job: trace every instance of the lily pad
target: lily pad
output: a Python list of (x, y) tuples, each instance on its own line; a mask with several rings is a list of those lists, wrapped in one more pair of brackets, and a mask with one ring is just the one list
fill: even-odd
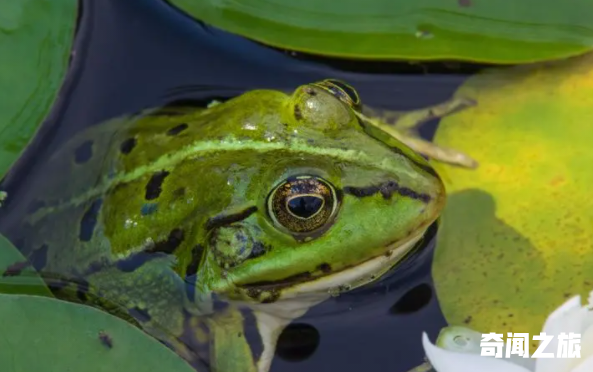
[(23, 267), (23, 270), (17, 276), (3, 275), (10, 266), (14, 268), (21, 263), (25, 262), (25, 258), (20, 253), (4, 236), (0, 235), (0, 293), (11, 294), (26, 294), (52, 297), (51, 293), (44, 282), (36, 272), (32, 268)]
[(0, 337), (0, 364), (4, 372), (27, 372), (34, 371), (55, 372), (74, 371), (97, 372), (117, 371), (170, 372), (195, 372), (188, 364), (166, 347), (140, 330), (120, 319), (90, 307), (44, 297), (0, 294), (0, 328), (4, 337)]
[(591, 197), (593, 153), (593, 127), (589, 120), (593, 115), (593, 55), (587, 55), (560, 62), (495, 70), (470, 78), (455, 94), (476, 100), (476, 106), (442, 120), (435, 137), (438, 144), (457, 148), (471, 155), (480, 163), (480, 167), (474, 171), (434, 164), (444, 179), (450, 196), (443, 218), (433, 265), (433, 274), (440, 304), (448, 323), (455, 325), (465, 325), (482, 332), (525, 332), (539, 334), (547, 315), (568, 298), (578, 294), (585, 296), (593, 287), (593, 201)]
[(377, 60), (428, 60), (451, 59), (500, 63), (522, 63), (560, 58), (584, 53), (593, 47), (593, 29), (590, 16), (593, 12), (593, 3), (586, 0), (564, 1), (514, 0), (424, 0), (420, 1), (386, 0), (343, 0), (339, 2), (327, 0), (271, 0), (264, 2), (253, 0), (219, 1), (215, 0), (167, 0), (172, 4), (198, 19), (219, 28), (276, 47), (322, 55)]
[(48, 113), (56, 97), (66, 72), (73, 39), (77, 13), (77, 0), (11, 0), (0, 2), (0, 90), (2, 94), (0, 101), (0, 178), (4, 175), (32, 138), (37, 128)]

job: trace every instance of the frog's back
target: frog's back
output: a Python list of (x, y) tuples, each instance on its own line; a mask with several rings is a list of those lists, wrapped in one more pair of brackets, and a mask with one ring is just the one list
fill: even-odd
[[(228, 166), (220, 141), (236, 132), (234, 125), (249, 126), (251, 114), (255, 123), (267, 115), (268, 120), (276, 120), (273, 102), (280, 103), (285, 97), (281, 92), (257, 91), (246, 94), (219, 106), (205, 110), (167, 107), (133, 116), (119, 118), (92, 128), (76, 136), (50, 158), (37, 185), (19, 201), (24, 209), (23, 228), (10, 234), (26, 254), (31, 256), (37, 268), (62, 272), (73, 268), (80, 271), (106, 258), (122, 258), (134, 252), (149, 249), (161, 250), (165, 253), (181, 248), (176, 254), (180, 260), (179, 269), (183, 273), (190, 263), (196, 247), (182, 245), (197, 241), (191, 226), (202, 225), (210, 205), (224, 203), (224, 195), (203, 190), (206, 183), (209, 190), (226, 187), (228, 176), (220, 170)], [(187, 216), (192, 216), (191, 225), (186, 225)]]

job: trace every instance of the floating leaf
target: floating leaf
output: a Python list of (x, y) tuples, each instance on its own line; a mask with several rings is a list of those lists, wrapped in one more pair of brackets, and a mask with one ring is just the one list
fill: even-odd
[(51, 108), (66, 72), (76, 23), (77, 1), (71, 0), (12, 0), (0, 2), (0, 91), (2, 92), (0, 102), (0, 177), (2, 177), (24, 149)]
[(0, 235), (0, 293), (17, 294), (26, 294), (44, 296), (53, 296), (44, 282), (34, 270), (29, 267), (23, 265), (18, 275), (11, 276), (6, 274), (6, 270), (10, 268), (14, 271), (26, 261), (24, 257), (20, 253), (6, 238)]
[(97, 372), (119, 371), (168, 372), (195, 372), (188, 364), (166, 347), (137, 328), (120, 319), (90, 307), (44, 297), (0, 294), (0, 328), (2, 332), (0, 339), (0, 364), (4, 372), (29, 372), (34, 371), (55, 372), (74, 371)]
[(564, 57), (583, 53), (593, 47), (593, 29), (590, 16), (593, 12), (593, 3), (586, 0), (562, 1), (514, 0), (453, 0), (445, 2), (440, 0), (402, 1), (382, 0), (343, 0), (339, 2), (327, 0), (271, 0), (264, 2), (253, 0), (220, 1), (214, 0), (168, 0), (173, 4), (196, 18), (220, 28), (276, 47), (322, 55), (366, 59), (390, 59), (423, 60), (454, 59), (503, 63), (523, 63)]
[(441, 307), (447, 320), (454, 325), (468, 324), (470, 328), (485, 332), (526, 332), (539, 334), (546, 316), (570, 297), (577, 294), (586, 295), (593, 287), (593, 200), (591, 196), (593, 153), (593, 127), (590, 122), (593, 112), (593, 54), (565, 61), (491, 71), (471, 78), (455, 94), (477, 100), (477, 106), (443, 119), (435, 136), (437, 144), (457, 148), (473, 156), (481, 165), (477, 170), (472, 171), (435, 164), (445, 180), (450, 197), (444, 213), (433, 265), (434, 279)]

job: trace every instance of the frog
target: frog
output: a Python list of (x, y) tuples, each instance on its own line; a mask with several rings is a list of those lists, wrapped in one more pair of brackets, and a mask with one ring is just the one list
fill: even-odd
[(358, 92), (344, 81), (328, 79), (299, 86), (291, 93), (269, 89), (252, 90), (207, 108), (169, 105), (119, 117), (79, 132), (47, 159), (38, 182), (24, 189), (12, 214), (17, 222), (3, 230), (27, 259), (27, 264), (42, 276), (58, 298), (85, 303), (124, 318), (178, 353), (198, 371), (265, 372), (270, 369), (279, 335), (288, 324), (324, 300), (375, 281), (409, 257), (421, 245), (425, 231), (438, 219), (447, 198), (441, 179), (426, 158), (389, 133), (365, 120)]

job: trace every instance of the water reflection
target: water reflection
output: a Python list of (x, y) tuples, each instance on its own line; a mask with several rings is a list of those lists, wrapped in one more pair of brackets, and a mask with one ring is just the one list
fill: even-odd
[[(17, 202), (28, 186), (39, 185), (39, 171), (43, 169), (45, 160), (65, 143), (74, 133), (108, 119), (173, 100), (194, 101), (195, 105), (202, 106), (213, 99), (224, 99), (246, 90), (265, 87), (291, 90), (299, 84), (331, 77), (347, 80), (360, 90), (363, 102), (395, 110), (416, 108), (438, 103), (449, 97), (465, 76), (405, 76), (357, 73), (342, 71), (318, 61), (298, 61), (284, 54), (203, 26), (183, 17), (157, 2), (86, 1), (80, 30), (85, 42), (79, 41), (68, 89), (42, 132), (28, 151), (19, 173), (14, 173), (4, 184), (11, 195), (12, 204)], [(430, 245), (377, 283), (326, 301), (295, 322), (283, 333), (272, 371), (325, 371), (329, 367), (343, 371), (384, 371), (387, 365), (391, 371), (406, 371), (421, 362), (423, 355), (420, 345), (420, 332), (427, 329), (433, 336), (444, 324), (435, 296), (426, 295), (426, 286), (430, 287), (430, 267), (432, 252)], [(76, 162), (85, 163), (94, 150), (83, 143), (74, 154)], [(133, 142), (122, 142), (121, 152), (126, 152), (135, 146)], [(6, 218), (2, 222), (2, 230), (11, 225)], [(143, 314), (134, 314), (141, 319)]]

